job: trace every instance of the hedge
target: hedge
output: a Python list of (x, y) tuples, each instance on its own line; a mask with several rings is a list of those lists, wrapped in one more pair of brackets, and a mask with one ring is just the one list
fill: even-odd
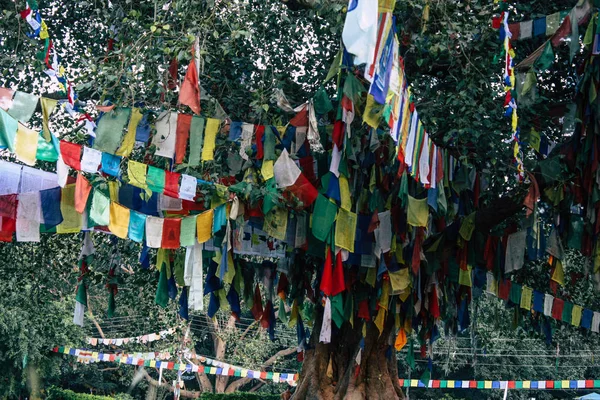
[(228, 394), (223, 394), (203, 393), (200, 398), (202, 400), (280, 400), (281, 396), (277, 394), (262, 394), (239, 392)]
[(121, 400), (134, 400), (130, 395), (124, 393), (120, 393), (113, 397), (94, 395), (82, 393), (78, 393), (73, 391), (52, 386), (48, 389), (47, 393), (46, 400), (112, 400), (116, 399)]

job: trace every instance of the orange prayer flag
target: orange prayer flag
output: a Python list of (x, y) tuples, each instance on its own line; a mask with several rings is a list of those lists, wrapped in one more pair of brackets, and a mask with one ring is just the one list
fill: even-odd
[(194, 113), (199, 114), (201, 109), (200, 102), (200, 93), (199, 89), (198, 76), (194, 59), (192, 59), (188, 67), (185, 78), (180, 90), (179, 98), (179, 102), (182, 104), (188, 105)]
[(394, 346), (396, 350), (396, 351), (400, 351), (406, 344), (407, 343), (407, 339), (405, 331), (402, 327), (398, 333)]
[(78, 213), (82, 214), (85, 210), (87, 203), (88, 198), (92, 188), (91, 184), (88, 181), (80, 171), (77, 176), (76, 182), (75, 195), (75, 209)]

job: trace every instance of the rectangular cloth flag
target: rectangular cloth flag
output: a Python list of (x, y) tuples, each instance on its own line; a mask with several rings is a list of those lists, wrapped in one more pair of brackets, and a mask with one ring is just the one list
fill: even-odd
[(146, 215), (135, 211), (131, 210), (130, 215), (128, 231), (128, 235), (129, 239), (139, 243), (143, 242), (145, 230)]
[(168, 158), (174, 158), (176, 141), (177, 121), (177, 112), (171, 112), (165, 111), (159, 115), (155, 123), (156, 133), (153, 139), (153, 143), (156, 147), (156, 155)]
[(309, 207), (317, 198), (318, 192), (316, 189), (304, 175), (296, 164), (290, 157), (286, 149), (284, 149), (274, 165), (273, 172), (278, 188), (282, 188), (291, 193), (301, 201), (303, 208)]
[(40, 221), (41, 211), (40, 192), (33, 192), (31, 193), (22, 193), (18, 195), (17, 215), (16, 224), (16, 239), (20, 242), (40, 242)]
[(110, 202), (110, 213), (109, 230), (116, 236), (123, 239), (127, 238), (129, 229), (130, 211), (129, 209), (115, 202)]
[(189, 147), (190, 151), (189, 156), (189, 160), (188, 162), (189, 166), (198, 166), (200, 163), (200, 157), (202, 149), (205, 119), (197, 116), (193, 116), (192, 119), (190, 129)]
[(10, 115), (4, 111), (5, 110), (0, 109), (0, 148), (8, 148), (10, 152), (15, 152), (15, 139), (18, 129), (18, 121)]
[(97, 189), (93, 191), (89, 217), (93, 222), (97, 226), (108, 226), (110, 222), (110, 201), (109, 197), (105, 196), (100, 190)]
[(76, 184), (70, 184), (62, 188), (60, 208), (63, 220), (57, 227), (57, 233), (62, 234), (73, 233), (77, 233), (81, 231), (82, 223), (82, 216), (75, 210), (75, 196)]
[(197, 237), (198, 243), (204, 243), (208, 241), (212, 236), (212, 230), (214, 214), (214, 209), (207, 210), (203, 213), (198, 215), (196, 220), (197, 224)]
[(38, 132), (30, 129), (19, 123), (15, 140), (15, 152), (18, 160), (28, 165), (32, 166), (35, 164), (38, 145)]
[(340, 208), (337, 216), (335, 234), (335, 245), (347, 250), (352, 253), (354, 252), (354, 246), (356, 233), (357, 219), (357, 214), (344, 209)]
[(142, 163), (130, 160), (128, 163), (128, 171), (129, 183), (132, 185), (142, 189), (148, 189), (147, 180), (147, 165)]
[(97, 172), (102, 160), (102, 152), (92, 148), (84, 147), (83, 150), (83, 155), (81, 159), (81, 170), (85, 172), (96, 174)]
[(190, 135), (190, 131), (192, 120), (192, 115), (189, 114), (179, 113), (177, 119), (176, 144), (176, 150), (175, 163), (179, 164), (183, 163), (186, 153), (188, 140)]
[(151, 248), (160, 248), (162, 240), (163, 232), (163, 225), (164, 221), (163, 218), (148, 216), (146, 220), (146, 245)]
[(202, 161), (210, 161), (214, 160), (214, 151), (216, 144), (216, 137), (218, 133), (220, 126), (220, 120), (212, 118), (208, 118), (205, 131), (204, 144), (203, 143), (202, 153), (201, 157)]
[(116, 108), (111, 111), (104, 113), (101, 117), (97, 124), (96, 131), (96, 138), (94, 141), (93, 148), (106, 153), (115, 154), (118, 147), (121, 141), (123, 131), (128, 122), (132, 110), (128, 108)]

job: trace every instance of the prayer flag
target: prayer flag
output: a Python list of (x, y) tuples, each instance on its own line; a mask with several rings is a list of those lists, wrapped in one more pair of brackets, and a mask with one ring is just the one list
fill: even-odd
[(186, 74), (179, 93), (179, 102), (190, 107), (195, 114), (199, 114), (201, 110), (200, 101), (200, 94), (197, 69), (193, 57), (188, 66)]
[(129, 224), (130, 216), (130, 210), (127, 208), (115, 202), (111, 202), (110, 207), (110, 215), (109, 230), (116, 236), (123, 239), (128, 237), (128, 233)]
[(212, 118), (208, 118), (206, 125), (204, 141), (201, 156), (202, 161), (210, 161), (214, 160), (214, 151), (216, 143), (216, 137), (218, 133), (220, 126), (220, 120)]

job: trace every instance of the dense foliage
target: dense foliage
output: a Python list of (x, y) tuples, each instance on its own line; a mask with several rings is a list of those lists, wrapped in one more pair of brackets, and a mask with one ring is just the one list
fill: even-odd
[[(176, 105), (177, 93), (169, 89), (169, 65), (176, 59), (180, 77), (189, 61), (194, 40), (199, 37), (201, 61), (201, 81), (207, 105), (237, 121), (284, 123), (290, 117), (277, 108), (272, 96), (275, 89), (281, 89), (295, 106), (311, 96), (323, 82), (338, 50), (345, 8), (336, 2), (325, 2), (315, 9), (294, 10), (278, 1), (126, 1), (77, 1), (67, 7), (56, 1), (39, 2), (59, 53), (82, 100), (159, 108)], [(482, 193), (483, 200), (492, 200), (514, 188), (511, 148), (501, 142), (510, 137), (509, 121), (502, 117), (500, 44), (489, 22), (498, 9), (494, 3), (414, 0), (398, 2), (394, 11), (400, 24), (406, 72), (413, 87), (420, 115), (436, 142), (451, 149), (458, 158), (486, 172), (488, 190)], [(0, 361), (13, 367), (1, 376), (0, 395), (16, 396), (26, 391), (24, 376), (39, 376), (44, 385), (62, 375), (62, 384), (69, 384), (68, 373), (59, 359), (49, 357), (46, 349), (57, 344), (76, 344), (84, 334), (71, 325), (80, 239), (44, 236), (42, 244), (2, 244), (0, 251), (3, 298), (0, 303)], [(554, 325), (554, 339), (547, 344), (537, 325), (517, 308), (505, 309), (498, 300), (481, 297), (473, 311), (474, 331), (453, 341), (441, 342), (435, 373), (446, 377), (471, 375), (475, 379), (542, 379), (593, 376), (599, 371), (595, 365), (551, 363), (563, 359), (551, 357), (559, 342), (563, 353), (597, 350), (598, 338), (559, 323)], [(158, 278), (154, 270), (140, 270), (137, 259), (140, 247), (129, 242), (104, 240), (100, 243), (91, 277), (91, 306), (100, 324), (106, 319), (108, 267), (119, 264), (118, 314), (130, 315), (139, 330), (165, 326), (175, 319), (175, 306), (159, 312), (152, 300)], [(42, 63), (34, 57), (41, 44), (24, 36), (28, 28), (18, 15), (25, 2), (1, 0), (3, 16), (0, 20), (0, 84), (38, 93), (55, 92), (44, 76)], [(562, 48), (552, 69), (538, 72), (537, 96), (519, 110), (523, 133), (534, 127), (553, 140), (564, 139), (554, 111), (571, 99), (576, 81), (574, 66)], [(589, 274), (582, 259), (574, 254), (565, 264), (569, 283), (561, 290), (561, 296), (594, 309), (600, 309)], [(276, 344), (261, 346), (243, 341), (225, 353), (227, 358), (250, 366), (250, 360), (264, 360), (268, 354), (290, 345), (289, 339)], [(568, 9), (574, 5), (566, 1), (531, 1), (510, 6), (516, 22)], [(548, 267), (537, 263), (517, 273), (518, 280), (532, 287), (546, 288)], [(52, 123), (70, 139), (83, 144), (86, 138), (70, 119), (59, 118)], [(218, 176), (230, 168), (225, 157), (217, 157), (216, 163), (188, 173)], [(522, 59), (542, 43), (541, 37), (516, 43), (517, 59)], [(215, 343), (206, 330), (198, 331), (198, 351), (211, 353)], [(525, 160), (527, 170), (534, 170), (542, 157), (526, 147)], [(221, 333), (229, 343), (240, 337), (238, 331)], [(518, 215), (497, 228), (498, 232), (522, 216)], [(134, 374), (125, 372), (119, 379), (125, 383)], [(114, 328), (110, 333), (127, 334), (126, 330)], [(143, 160), (149, 155), (137, 152), (134, 157)], [(541, 362), (528, 352), (539, 351)], [(502, 357), (492, 358), (487, 353), (501, 353)], [(333, 95), (332, 81), (326, 88)], [(428, 19), (422, 18), (427, 4)]]

